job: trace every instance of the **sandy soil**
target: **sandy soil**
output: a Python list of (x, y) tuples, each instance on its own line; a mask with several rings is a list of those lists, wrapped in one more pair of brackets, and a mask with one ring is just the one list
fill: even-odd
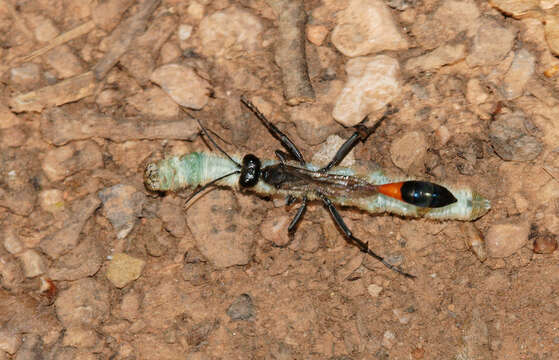
[[(481, 1), (373, 1), (389, 19), (385, 40), (377, 47), (352, 56), (351, 40), (335, 31), (345, 5), (326, 0), (305, 2), (305, 42), (293, 51), (307, 50), (304, 58), (276, 57), (285, 30), (299, 23), (275, 15), (285, 4), (278, 1), (90, 1), (39, 0), (31, 2), (0, 0), (0, 241), (0, 359), (559, 359), (559, 271), (556, 236), (559, 232), (558, 81), (559, 63), (546, 41), (544, 25), (554, 19), (553, 10), (541, 9), (515, 19)], [(388, 102), (398, 110), (349, 156), (352, 166), (377, 164), (389, 174), (472, 188), (492, 201), (492, 210), (475, 222), (433, 221), (339, 209), (349, 227), (377, 253), (418, 277), (413, 280), (394, 273), (346, 242), (320, 203), (311, 204), (294, 237), (289, 239), (286, 229), (298, 206), (225, 188), (209, 191), (196, 198), (186, 211), (181, 207), (190, 190), (160, 195), (145, 190), (143, 174), (147, 162), (194, 151), (209, 151), (196, 122), (180, 110), (180, 104), (222, 138), (216, 141), (228, 152), (270, 158), (282, 147), (239, 100), (243, 93), (297, 145), (307, 159), (328, 158), (353, 131), (332, 119), (343, 88), (349, 86), (348, 59), (382, 54), (396, 60), (393, 95), (378, 101), (382, 89), (352, 85), (352, 99), (369, 91), (371, 120), (378, 120)], [(306, 66), (311, 88), (301, 89), (285, 82), (305, 82)], [(285, 77), (293, 65), (297, 76)]]

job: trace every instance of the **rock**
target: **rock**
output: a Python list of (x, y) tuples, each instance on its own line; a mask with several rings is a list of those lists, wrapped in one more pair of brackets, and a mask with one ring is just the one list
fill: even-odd
[(53, 214), (59, 213), (65, 209), (65, 204), (64, 195), (62, 191), (57, 189), (47, 189), (49, 190), (44, 190), (39, 193), (39, 204), (42, 209)]
[(489, 137), (494, 150), (503, 160), (512, 161), (529, 161), (533, 160), (539, 155), (543, 148), (542, 143), (535, 137), (528, 134), (525, 129), (526, 118), (522, 112), (515, 112), (498, 116), (490, 125)]
[(534, 241), (534, 245), (533, 252), (541, 254), (551, 254), (557, 249), (558, 245), (556, 236), (549, 234), (538, 234)]
[(103, 157), (99, 146), (94, 141), (80, 141), (74, 142), (67, 145), (53, 149), (46, 154), (42, 164), (42, 168), (50, 181), (59, 181), (78, 172), (103, 167)]
[(377, 0), (351, 0), (348, 6), (337, 15), (337, 23), (332, 33), (331, 40), (335, 47), (346, 56), (353, 57), (361, 56), (388, 50), (403, 50), (408, 48), (408, 42), (402, 35), (392, 16), (391, 12), (384, 2)]
[(86, 71), (80, 60), (72, 51), (70, 47), (66, 45), (61, 45), (56, 47), (56, 49), (50, 51), (44, 56), (45, 62), (55, 70), (58, 78), (60, 79), (69, 78), (73, 76), (78, 75)]
[(44, 258), (39, 253), (32, 249), (29, 249), (18, 255), (18, 257), (22, 264), (25, 276), (29, 278), (32, 278), (45, 273), (47, 267)]
[(0, 285), (4, 288), (8, 290), (15, 290), (25, 279), (23, 272), (19, 264), (14, 257), (10, 256), (6, 256), (3, 253), (0, 257)]
[(140, 215), (145, 199), (145, 195), (134, 187), (130, 185), (120, 184), (104, 189), (97, 194), (103, 203), (103, 215), (108, 218), (117, 233), (117, 239), (124, 239), (132, 230), (135, 224), (136, 220)]
[(122, 288), (139, 278), (145, 265), (145, 261), (128, 255), (123, 253), (117, 253), (113, 255), (107, 267), (106, 276), (112, 284), (118, 288)]
[(487, 252), (490, 257), (497, 258), (502, 258), (507, 257), (515, 253), (527, 243), (530, 229), (529, 223), (525, 221), (517, 221), (513, 222), (507, 222), (494, 224), (490, 226), (486, 236), (486, 242)]
[(326, 38), (329, 32), (327, 27), (323, 25), (307, 25), (306, 30), (306, 32), (307, 40), (313, 44), (317, 46), (321, 46)]
[(466, 58), (466, 62), (470, 67), (492, 65), (496, 65), (511, 51), (516, 35), (512, 29), (501, 26), (497, 21), (489, 19), (484, 19), (481, 24), (474, 39), (473, 46), (470, 53)]
[(278, 247), (284, 247), (288, 245), (291, 240), (287, 230), (291, 220), (289, 216), (285, 214), (285, 210), (281, 209), (275, 209), (268, 212), (265, 219), (260, 225), (260, 232), (265, 239), (271, 242)]
[(178, 29), (177, 33), (180, 41), (185, 41), (189, 39), (191, 37), (193, 29), (193, 26), (188, 24), (181, 24), (178, 28)]
[(0, 186), (0, 207), (4, 207), (16, 214), (26, 216), (30, 214), (33, 209), (36, 200), (37, 192), (32, 182), (37, 179), (36, 175), (32, 173), (38, 166), (36, 158), (29, 153), (8, 149), (4, 149), (0, 154), (0, 179), (2, 179), (2, 186)]
[(439, 3), (440, 5), (431, 16), (421, 15), (414, 19), (411, 27), (411, 31), (422, 48), (430, 49), (434, 49), (455, 38), (464, 31), (469, 37), (477, 30), (480, 11), (474, 1), (468, 0), (464, 1), (456, 0), (448, 0)]
[(243, 218), (238, 210), (231, 190), (214, 190), (192, 204), (187, 211), (187, 223), (194, 237), (198, 249), (216, 268), (224, 268), (236, 265), (245, 265), (250, 261), (252, 254), (254, 228), (249, 219)]
[[(162, 202), (160, 206), (158, 211), (157, 216), (163, 221), (165, 229), (171, 233), (174, 237), (181, 238), (186, 232), (186, 218), (185, 212), (182, 206), (175, 201), (172, 197), (165, 197)], [(182, 200), (178, 201), (182, 203)]]
[(12, 127), (17, 126), (22, 124), (22, 120), (21, 120), (15, 115), (10, 111), (9, 107), (3, 104), (0, 104), (0, 129), (7, 129)]
[(367, 288), (367, 290), (370, 296), (374, 298), (377, 298), (383, 290), (384, 289), (380, 286), (375, 284), (370, 284)]
[(10, 80), (14, 85), (18, 85), (24, 89), (28, 89), (37, 86), (39, 81), (41, 77), (41, 73), (40, 69), (38, 65), (33, 63), (25, 63), (18, 67), (15, 67), (10, 70)]
[(49, 278), (53, 280), (59, 280), (72, 281), (92, 276), (98, 272), (105, 258), (105, 253), (98, 238), (94, 235), (88, 234), (86, 238), (76, 247), (66, 254), (58, 258), (56, 262), (50, 267), (48, 274)]
[(72, 249), (78, 244), (79, 236), (85, 223), (99, 206), (100, 202), (93, 194), (85, 198), (74, 201), (66, 212), (66, 220), (64, 221), (62, 229), (57, 232), (42, 239), (39, 245), (42, 250), (51, 258), (56, 258)]
[(259, 18), (247, 11), (235, 6), (232, 6), (224, 10), (215, 12), (211, 15), (205, 17), (200, 23), (199, 28), (197, 33), (201, 42), (201, 52), (207, 56), (234, 58), (236, 53), (245, 57), (255, 50), (260, 47), (260, 35), (263, 30), (263, 26)]
[(390, 153), (391, 159), (396, 166), (405, 171), (407, 171), (414, 166), (421, 166), (426, 155), (428, 146), (426, 137), (422, 132), (416, 131), (411, 131), (404, 134), (394, 140), (390, 147)]
[(6, 227), (6, 225), (3, 229), (3, 246), (10, 254), (14, 255), (19, 253), (24, 250), (23, 244), (19, 238), (14, 228)]
[(96, 25), (105, 31), (108, 32), (112, 31), (119, 23), (122, 15), (129, 7), (135, 1), (131, 0), (111, 0), (98, 3), (93, 6), (91, 11), (92, 19)]
[(511, 66), (503, 78), (503, 92), (506, 99), (511, 100), (523, 95), (526, 85), (534, 73), (535, 69), (535, 56), (525, 49), (521, 49), (516, 52)]
[(0, 350), (9, 354), (14, 355), (23, 342), (22, 335), (18, 333), (12, 329), (12, 330), (5, 328), (0, 328)]
[(390, 349), (395, 345), (397, 340), (396, 339), (395, 335), (392, 331), (388, 330), (386, 330), (383, 335), (382, 346), (383, 346), (388, 349)]
[(62, 345), (80, 348), (92, 348), (100, 341), (100, 337), (96, 330), (92, 329), (86, 329), (79, 327), (71, 327), (66, 329), (65, 328), (64, 337), (62, 340)]
[(255, 315), (255, 310), (253, 302), (251, 297), (247, 294), (242, 294), (236, 298), (227, 310), (227, 314), (233, 321), (240, 320), (248, 320), (252, 319)]
[(0, 130), (0, 147), (14, 147), (14, 148), (22, 146), (28, 138), (28, 136), (25, 132), (21, 127), (11, 127), (11, 128)]
[(98, 326), (108, 319), (110, 302), (109, 293), (108, 288), (103, 283), (92, 278), (86, 278), (70, 283), (70, 288), (60, 292), (55, 302), (55, 308), (57, 316), (60, 321), (66, 328), (75, 327), (93, 328)]
[[(317, 165), (324, 166), (328, 164), (332, 159), (337, 152), (340, 147), (347, 141), (336, 135), (332, 135), (327, 138), (325, 143), (321, 144), (319, 148), (313, 155), (312, 159), (312, 163)], [(355, 160), (354, 149), (351, 152), (347, 154), (343, 161), (341, 162), (339, 166), (344, 167), (350, 167), (355, 164)]]
[(466, 46), (461, 43), (456, 44), (446, 44), (441, 46), (427, 54), (409, 59), (406, 63), (404, 67), (406, 71), (414, 72), (431, 71), (436, 70), (445, 65), (453, 64), (465, 58), (466, 54)]
[(464, 242), (467, 247), (476, 255), (480, 262), (484, 262), (487, 258), (487, 253), (485, 241), (480, 231), (476, 228), (474, 224), (470, 222), (459, 223), (460, 231), (464, 238)]
[(179, 107), (164, 91), (157, 87), (151, 87), (126, 99), (127, 102), (143, 114), (155, 119), (171, 119), (179, 116)]
[(333, 120), (330, 112), (330, 108), (321, 104), (299, 104), (301, 105), (290, 107), (289, 110), (291, 121), (295, 124), (298, 135), (309, 145), (317, 145), (323, 143), (329, 135), (336, 131), (340, 130), (341, 126), (337, 122)]
[(507, 14), (509, 14), (515, 17), (520, 17), (533, 10), (541, 2), (538, 0), (526, 1), (504, 0), (491, 0), (489, 3), (491, 6), (496, 8)]
[(209, 82), (196, 74), (192, 68), (176, 64), (168, 64), (155, 69), (151, 75), (150, 80), (157, 84), (178, 104), (185, 107), (198, 110), (204, 107), (208, 101), (211, 90), (211, 86)]
[(35, 37), (39, 42), (45, 42), (49, 41), (53, 39), (60, 34), (60, 30), (56, 26), (52, 20), (38, 13), (32, 13), (26, 17), (27, 25), (31, 27)]
[(399, 78), (399, 65), (397, 60), (385, 55), (381, 55), (373, 57), (363, 57), (349, 60), (346, 65), (346, 70), (348, 78), (344, 87), (335, 104), (332, 115), (336, 120), (346, 126), (354, 126), (363, 120), (365, 116), (372, 112), (381, 110), (398, 96), (402, 90)]
[(487, 90), (481, 83), (480, 79), (476, 78), (473, 78), (468, 81), (467, 85), (466, 94), (466, 98), (470, 104), (478, 105), (486, 102), (489, 97)]

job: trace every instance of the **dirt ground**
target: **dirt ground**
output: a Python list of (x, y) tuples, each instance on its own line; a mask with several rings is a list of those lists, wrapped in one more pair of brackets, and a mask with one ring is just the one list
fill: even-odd
[[(556, 250), (559, 231), (559, 70), (556, 1), (526, 2), (442, 1), (319, 0), (304, 1), (254, 0), (85, 0), (0, 0), (0, 359), (21, 359), (559, 359), (559, 256)], [(471, 188), (491, 201), (491, 211), (475, 221), (411, 219), (389, 214), (371, 214), (351, 208), (339, 209), (350, 229), (374, 251), (418, 278), (406, 279), (347, 243), (320, 202), (311, 204), (292, 238), (286, 230), (299, 205), (285, 206), (285, 199), (261, 197), (225, 187), (204, 192), (183, 209), (183, 204), (191, 189), (166, 194), (149, 192), (144, 185), (144, 166), (167, 156), (210, 150), (192, 116), (202, 121), (226, 151), (272, 159), (280, 144), (239, 100), (243, 94), (296, 143), (307, 160), (324, 163), (354, 131), (351, 127), (369, 113), (371, 123), (379, 119), (389, 103), (397, 111), (381, 123), (376, 131), (348, 157), (347, 166), (384, 169), (389, 176), (417, 178), (456, 187)]]

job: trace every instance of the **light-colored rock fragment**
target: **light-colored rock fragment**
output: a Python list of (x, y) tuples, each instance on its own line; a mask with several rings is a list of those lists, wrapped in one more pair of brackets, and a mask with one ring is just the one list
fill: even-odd
[(94, 346), (99, 342), (100, 338), (99, 334), (93, 329), (88, 329), (80, 327), (71, 327), (66, 329), (65, 328), (64, 336), (62, 340), (62, 345), (67, 346), (83, 348), (90, 348)]
[(246, 56), (249, 53), (257, 49), (260, 45), (260, 35), (263, 29), (260, 19), (249, 12), (236, 6), (232, 6), (224, 10), (216, 12), (209, 16), (204, 17), (199, 26), (198, 33), (202, 45), (201, 50), (203, 54), (207, 56), (226, 57), (238, 55)]
[(58, 78), (61, 79), (67, 78), (83, 73), (85, 69), (80, 60), (76, 55), (72, 52), (70, 47), (66, 45), (61, 45), (50, 51), (44, 56), (46, 63), (53, 68), (56, 72)]
[(466, 58), (467, 64), (471, 67), (478, 66), (493, 65), (497, 64), (511, 51), (516, 34), (511, 28), (504, 27), (495, 20), (484, 19), (474, 38), (474, 42), (470, 53)]
[(416, 131), (408, 132), (397, 138), (393, 141), (390, 147), (390, 153), (392, 161), (396, 166), (405, 171), (409, 170), (413, 165), (420, 166), (422, 163), (427, 151), (428, 145), (426, 137), (422, 132)]
[(522, 112), (519, 111), (500, 115), (490, 125), (489, 137), (494, 150), (502, 159), (509, 161), (527, 161), (534, 160), (541, 152), (543, 148), (542, 142), (536, 137), (531, 135), (527, 132), (525, 127), (526, 119)]
[(383, 290), (384, 289), (380, 286), (376, 284), (370, 284), (367, 288), (367, 290), (370, 296), (374, 298), (377, 298)]
[(33, 86), (39, 82), (40, 76), (40, 69), (38, 65), (33, 63), (26, 63), (16, 67), (12, 68), (10, 71), (10, 80), (15, 84), (22, 86), (28, 87)]
[(103, 160), (101, 151), (98, 145), (92, 141), (81, 141), (77, 142), (73, 142), (67, 145), (50, 150), (45, 156), (42, 164), (42, 168), (50, 181), (59, 181), (80, 171), (98, 168), (103, 166)]
[(203, 201), (194, 201), (187, 211), (187, 223), (189, 228), (194, 236), (197, 248), (213, 265), (219, 268), (225, 268), (230, 266), (247, 264), (251, 260), (254, 234), (257, 230), (253, 228), (252, 220), (241, 216), (231, 191), (215, 190), (204, 196)]
[(71, 287), (60, 292), (55, 302), (55, 308), (58, 319), (65, 327), (94, 327), (98, 326), (108, 318), (110, 305), (108, 288), (103, 282), (90, 278), (86, 278), (69, 283)]
[(400, 50), (407, 49), (408, 43), (406, 39), (401, 34), (398, 27), (395, 23), (390, 11), (383, 1), (377, 0), (351, 0), (347, 8), (337, 15), (337, 24), (332, 33), (332, 41), (335, 47), (346, 56), (354, 57), (361, 56), (386, 50)]
[(4, 226), (3, 233), (3, 246), (10, 254), (14, 255), (19, 253), (24, 250), (23, 244), (16, 233), (15, 229), (8, 227)]
[(39, 192), (39, 204), (43, 210), (47, 211), (54, 214), (58, 213), (65, 209), (65, 204), (64, 195), (62, 191), (57, 189), (49, 189)]
[(440, 47), (427, 54), (417, 57), (409, 59), (406, 63), (404, 68), (408, 71), (422, 71), (435, 70), (445, 65), (453, 64), (463, 59), (466, 55), (466, 45), (459, 43), (461, 44), (447, 44)]
[(13, 114), (7, 106), (3, 104), (0, 104), (0, 129), (7, 129), (21, 124), (23, 122), (14, 114)]
[(176, 64), (168, 64), (157, 68), (152, 74), (150, 79), (157, 84), (178, 104), (191, 109), (200, 109), (205, 106), (209, 98), (211, 87), (209, 82), (196, 74), (192, 68)]
[(382, 344), (385, 348), (390, 349), (395, 345), (397, 340), (395, 335), (392, 331), (388, 330), (386, 330), (383, 335), (383, 337)]
[(320, 46), (322, 45), (328, 34), (328, 29), (323, 25), (307, 25), (306, 32), (307, 37), (308, 41), (315, 45)]
[(491, 225), (486, 236), (486, 240), (487, 252), (490, 257), (497, 258), (507, 257), (515, 253), (527, 243), (530, 229), (529, 223), (525, 221), (518, 221)]
[(345, 126), (354, 126), (363, 120), (365, 116), (374, 111), (380, 110), (396, 98), (401, 91), (401, 86), (399, 78), (399, 64), (397, 60), (388, 56), (382, 55), (372, 57), (364, 57), (349, 60), (346, 66), (346, 70), (348, 78), (344, 87), (335, 104), (332, 114), (334, 118)]
[(511, 15), (515, 17), (520, 17), (531, 11), (537, 10), (540, 4), (540, 0), (490, 0), (489, 3), (492, 6), (497, 8), (507, 14)]
[(273, 210), (269, 211), (264, 221), (260, 225), (260, 232), (265, 239), (271, 242), (276, 246), (281, 247), (288, 245), (291, 239), (290, 238), (287, 229), (291, 221), (290, 217), (286, 215), (284, 211), (281, 208), (280, 211)]
[(21, 345), (23, 340), (22, 335), (13, 329), (2, 327), (0, 330), (0, 350), (9, 354), (13, 356)]
[(145, 195), (134, 187), (130, 185), (119, 184), (103, 190), (97, 194), (103, 203), (103, 215), (108, 218), (117, 233), (117, 238), (121, 239), (126, 237), (132, 230), (141, 211), (145, 199)]
[(503, 92), (506, 99), (511, 100), (521, 96), (523, 93), (527, 83), (531, 78), (535, 70), (535, 57), (527, 49), (522, 49), (517, 51), (511, 66), (503, 78)]
[(487, 90), (481, 83), (481, 81), (477, 78), (473, 78), (468, 81), (466, 88), (466, 98), (470, 104), (478, 105), (486, 102), (489, 97)]
[(112, 284), (118, 288), (123, 288), (133, 281), (139, 278), (145, 265), (145, 261), (128, 255), (123, 253), (117, 253), (113, 255), (111, 260), (108, 265), (106, 274), (107, 278)]
[(42, 255), (32, 249), (30, 249), (25, 251), (18, 256), (23, 266), (23, 269), (26, 277), (32, 278), (45, 273), (46, 269), (46, 263)]
[(101, 243), (97, 237), (88, 234), (85, 239), (82, 240), (80, 244), (66, 254), (58, 258), (56, 262), (49, 268), (48, 275), (50, 279), (55, 280), (72, 281), (84, 278), (96, 274), (102, 265), (105, 258), (105, 254)]

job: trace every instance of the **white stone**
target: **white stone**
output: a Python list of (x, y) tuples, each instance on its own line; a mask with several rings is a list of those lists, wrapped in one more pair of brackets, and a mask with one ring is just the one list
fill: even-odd
[(522, 49), (517, 51), (511, 66), (503, 78), (503, 92), (506, 99), (511, 100), (521, 96), (527, 83), (535, 72), (535, 56), (525, 49)]
[(181, 41), (185, 41), (185, 40), (189, 39), (192, 33), (193, 29), (192, 25), (187, 24), (183, 24), (179, 26), (178, 31), (178, 36)]
[(347, 8), (340, 13), (337, 19), (337, 24), (332, 33), (332, 41), (336, 48), (345, 55), (352, 57), (361, 56), (386, 50), (402, 50), (408, 48), (408, 42), (401, 34), (394, 20), (390, 10), (383, 1), (377, 0), (351, 0)]
[(216, 12), (209, 16), (206, 16), (200, 23), (198, 34), (200, 38), (202, 46), (201, 51), (205, 56), (215, 56), (220, 57), (237, 53), (246, 56), (246, 53), (255, 50), (260, 44), (260, 34), (263, 29), (260, 19), (249, 12), (236, 7), (231, 7), (221, 11)]
[(44, 274), (46, 270), (46, 265), (45, 261), (41, 255), (34, 250), (30, 249), (20, 254), (19, 258), (22, 263), (24, 271), (26, 277), (31, 278)]
[(401, 91), (401, 86), (399, 76), (399, 64), (397, 60), (391, 57), (384, 55), (370, 57), (364, 57), (352, 59), (346, 64), (347, 80), (337, 100), (333, 110), (332, 115), (336, 120), (346, 126), (354, 126), (363, 120), (365, 116), (372, 112), (380, 110), (396, 98)]
[(24, 250), (23, 244), (19, 238), (14, 230), (10, 228), (3, 230), (5, 231), (3, 241), (3, 245), (6, 250), (11, 254), (15, 254), (19, 253)]

